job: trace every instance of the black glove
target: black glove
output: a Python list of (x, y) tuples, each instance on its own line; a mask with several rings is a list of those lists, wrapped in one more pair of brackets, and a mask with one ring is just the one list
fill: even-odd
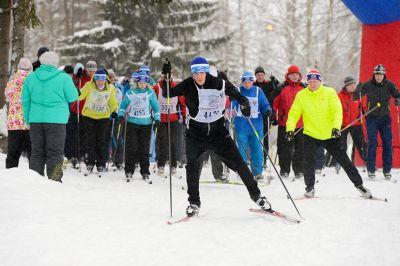
[(154, 123), (154, 127), (153, 125), (154, 130), (158, 128), (160, 123), (160, 121), (159, 120), (155, 120)]
[(111, 115), (111, 118), (116, 119), (118, 118), (118, 113), (117, 112), (113, 112)]
[(240, 96), (238, 100), (239, 105), (240, 103), (240, 108), (243, 116), (248, 117), (250, 117), (251, 113), (251, 108), (249, 102), (249, 100), (244, 96)]
[(332, 131), (331, 137), (334, 139), (339, 139), (341, 137), (341, 133), (339, 129), (333, 128)]
[(294, 139), (294, 132), (292, 131), (287, 131), (286, 134), (286, 139), (290, 142), (292, 142)]
[(395, 106), (400, 106), (400, 98), (395, 98)]
[(279, 83), (279, 81), (274, 77), (276, 76), (271, 75), (270, 78), (270, 80), (274, 87), (278, 85)]
[(129, 85), (129, 78), (124, 78), (121, 85), (124, 86)]
[(169, 74), (168, 76), (172, 75), (171, 74), (171, 71), (172, 67), (170, 61), (169, 62), (168, 58), (166, 58), (166, 62), (163, 64), (162, 69), (162, 74), (165, 75)]

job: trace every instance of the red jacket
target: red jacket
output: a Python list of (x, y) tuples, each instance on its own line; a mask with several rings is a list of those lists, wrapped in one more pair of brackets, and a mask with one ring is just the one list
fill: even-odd
[[(186, 109), (185, 100), (184, 96), (175, 96), (170, 99), (170, 101), (173, 101), (173, 98), (177, 97), (178, 101), (177, 102), (176, 110), (180, 110), (183, 117), (184, 119), (186, 116)], [(158, 93), (160, 92), (160, 88), (162, 85), (160, 80), (153, 88), (157, 96), (159, 103), (161, 102), (162, 93)], [(170, 122), (175, 122), (179, 120), (179, 112), (175, 112), (177, 113), (171, 113), (170, 116)], [(163, 108), (160, 104), (161, 120), (161, 122), (164, 123), (168, 122), (167, 120), (168, 114), (166, 114), (162, 113)], [(171, 89), (172, 91), (176, 84), (175, 82), (171, 82)]]
[[(281, 92), (274, 98), (273, 104), (273, 108), (276, 114), (279, 126), (286, 126), (286, 122), (288, 118), (288, 114), (291, 107), (294, 101), (296, 95), (300, 90), (305, 89), (301, 82), (301, 75), (298, 82), (293, 82), (286, 76), (286, 82), (281, 86), (282, 88)], [(303, 123), (301, 117), (296, 125), (296, 128), (300, 128), (303, 127)]]
[[(83, 74), (82, 78), (79, 78), (74, 75), (73, 77), (73, 81), (76, 87), (80, 91), (86, 83), (91, 81), (91, 77), (87, 74), (86, 70), (83, 70)], [(77, 114), (77, 106), (78, 108), (77, 100), (70, 105), (70, 109), (73, 113)], [(82, 110), (85, 103), (85, 100), (81, 100), (80, 102), (79, 100), (79, 114), (82, 114)]]
[[(360, 98), (359, 96), (358, 98), (356, 93), (350, 93), (345, 90), (345, 88), (341, 88), (343, 89), (338, 93), (338, 95), (341, 101), (343, 113), (342, 127), (344, 127), (350, 124), (354, 121), (361, 116), (361, 112), (362, 100), (364, 97), (360, 99)], [(361, 125), (361, 121), (356, 122), (358, 123), (353, 124), (354, 126)]]

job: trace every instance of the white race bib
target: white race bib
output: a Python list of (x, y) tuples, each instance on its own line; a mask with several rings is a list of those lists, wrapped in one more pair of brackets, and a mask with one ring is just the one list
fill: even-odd
[(150, 112), (149, 103), (150, 105), (149, 99), (149, 95), (148, 97), (147, 93), (143, 93), (137, 94), (133, 93), (126, 96), (130, 98), (130, 110), (129, 115), (130, 117), (141, 118), (147, 118), (151, 117)]
[(91, 110), (95, 112), (103, 113), (107, 112), (108, 108), (108, 102), (110, 98), (110, 91), (103, 91), (93, 90), (90, 95), (89, 100), (90, 101), (86, 102), (86, 107)]
[[(258, 118), (259, 113), (259, 109), (258, 98), (259, 90), (257, 87), (257, 93), (255, 97), (246, 97), (249, 101), (250, 106), (251, 110), (251, 118)], [(238, 110), (237, 115), (238, 116), (242, 117), (243, 116), (241, 110), (239, 106)]]
[[(160, 113), (163, 114), (168, 114), (168, 105), (167, 98), (166, 98), (162, 96), (161, 88), (160, 86), (159, 96), (158, 94), (158, 99), (160, 107)], [(177, 105), (178, 103), (178, 98), (177, 96), (175, 97), (170, 98), (170, 102), (169, 106), (170, 110), (170, 114), (178, 113)]]

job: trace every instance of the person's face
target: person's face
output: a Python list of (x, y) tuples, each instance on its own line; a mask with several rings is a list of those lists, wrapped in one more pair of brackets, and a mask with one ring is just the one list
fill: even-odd
[(194, 79), (197, 84), (201, 86), (205, 83), (206, 77), (206, 73), (204, 72), (200, 72), (198, 73), (194, 73), (193, 76)]
[(243, 85), (246, 89), (250, 89), (253, 85), (253, 81), (245, 81), (244, 83), (243, 81)]
[(379, 83), (381, 83), (383, 81), (384, 77), (384, 75), (382, 74), (374, 74), (375, 80)]
[(110, 83), (113, 84), (117, 81), (116, 80), (115, 76), (111, 76), (109, 77), (110, 79)]
[(357, 84), (354, 83), (350, 84), (346, 86), (346, 90), (350, 93), (354, 92), (355, 91), (357, 86), (355, 85)]
[(147, 88), (147, 83), (145, 82), (138, 82), (138, 88), (143, 89)]
[(265, 74), (262, 72), (260, 72), (256, 74), (256, 78), (258, 82), (263, 82), (265, 79)]
[(300, 74), (298, 73), (292, 73), (288, 74), (288, 77), (291, 82), (298, 82), (300, 77)]
[(93, 77), (94, 73), (95, 75), (96, 70), (88, 70), (88, 73), (90, 77)]
[(96, 81), (96, 86), (100, 89), (102, 89), (100, 90), (104, 89), (105, 85), (105, 80), (96, 80), (95, 83)]
[(312, 79), (308, 80), (308, 86), (312, 91), (316, 91), (320, 86), (321, 85), (321, 81), (320, 81), (316, 79)]

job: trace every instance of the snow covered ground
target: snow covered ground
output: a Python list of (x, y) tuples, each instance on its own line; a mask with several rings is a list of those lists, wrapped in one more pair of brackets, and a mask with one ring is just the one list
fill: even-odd
[[(248, 209), (256, 206), (250, 200), (244, 186), (213, 184), (201, 184), (202, 208), (199, 218), (189, 222), (170, 226), (165, 223), (169, 219), (169, 181), (152, 174), (153, 184), (149, 185), (138, 179), (126, 184), (121, 173), (108, 173), (100, 179), (94, 175), (86, 177), (71, 168), (66, 171), (62, 184), (50, 181), (28, 170), (27, 163), (23, 161), (21, 169), (4, 170), (5, 155), (0, 154), (0, 266), (89, 265), (97, 266), (150, 265), (333, 265), (400, 265), (400, 199), (399, 184), (383, 181), (379, 182), (365, 181), (365, 185), (377, 196), (388, 197), (389, 203), (362, 199), (344, 174), (336, 175), (331, 168), (325, 171), (326, 177), (320, 177), (315, 189), (320, 198), (295, 202), (305, 218), (300, 224), (289, 223), (274, 217), (250, 213)], [(275, 177), (271, 185), (262, 187), (263, 193), (267, 195), (276, 209), (296, 217), (296, 213), (279, 182)], [(174, 219), (182, 217), (187, 204), (184, 180), (173, 179), (173, 207)], [(285, 182), (293, 196), (303, 194), (304, 185), (302, 181)], [(204, 168), (202, 179), (210, 178), (211, 168)], [(393, 177), (398, 178), (398, 170)]]

